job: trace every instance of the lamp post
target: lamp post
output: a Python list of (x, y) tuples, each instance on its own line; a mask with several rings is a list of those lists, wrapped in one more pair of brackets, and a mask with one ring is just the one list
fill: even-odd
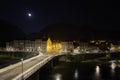
[(23, 58), (21, 59), (22, 65), (22, 80), (24, 80), (23, 77)]

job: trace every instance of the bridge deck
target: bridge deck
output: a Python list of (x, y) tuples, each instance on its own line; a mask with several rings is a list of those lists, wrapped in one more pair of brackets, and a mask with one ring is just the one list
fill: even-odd
[[(31, 75), (41, 67), (52, 59), (53, 57), (61, 55), (64, 55), (66, 53), (63, 53), (59, 54), (47, 54), (35, 57), (32, 59), (30, 59), (23, 61), (23, 77), (26, 78), (27, 78)], [(0, 69), (0, 80), (22, 80), (22, 62), (19, 62), (19, 65), (18, 63), (14, 65), (16, 66), (13, 65), (9, 66), (6, 68)]]
[[(0, 80), (11, 80), (22, 73), (22, 61), (19, 65), (7, 70), (8, 71), (0, 72)], [(25, 71), (34, 66), (43, 60), (50, 56), (51, 55), (47, 56), (49, 55), (44, 55), (40, 56), (27, 62), (23, 63), (23, 71)]]

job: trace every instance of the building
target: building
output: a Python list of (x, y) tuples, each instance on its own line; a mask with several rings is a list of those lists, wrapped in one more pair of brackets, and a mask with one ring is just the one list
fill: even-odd
[(120, 52), (120, 45), (114, 45), (112, 43), (109, 49), (110, 49), (110, 52)]
[(73, 42), (61, 42), (61, 47), (62, 45), (61, 51), (64, 52), (72, 52), (73, 48), (74, 50)]
[(47, 51), (47, 41), (42, 41), (41, 47), (41, 51), (42, 53), (46, 53)]
[(25, 40), (24, 46), (25, 44), (24, 51), (35, 51), (35, 41), (27, 40)]
[(13, 41), (9, 41), (11, 42), (6, 42), (6, 51), (14, 51), (15, 49), (13, 46)]
[(21, 51), (25, 51), (25, 45), (24, 40), (18, 40), (18, 43), (17, 47), (18, 45), (18, 50)]
[(37, 39), (33, 41), (31, 40), (15, 40), (10, 42), (6, 42), (6, 50), (9, 51), (25, 51), (29, 52), (38, 51), (43, 53), (50, 52), (57, 52), (55, 53), (64, 52), (72, 52), (74, 47), (73, 44), (73, 42), (68, 42), (54, 41), (56, 40), (52, 41), (51, 41), (49, 37), (48, 40), (45, 40)]
[(35, 39), (35, 50), (37, 51), (41, 51), (42, 41), (41, 39), (37, 39), (36, 41)]

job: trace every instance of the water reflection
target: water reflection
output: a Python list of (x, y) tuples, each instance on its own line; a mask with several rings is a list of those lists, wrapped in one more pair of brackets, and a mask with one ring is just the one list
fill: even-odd
[(112, 61), (110, 66), (111, 68), (111, 76), (114, 77), (115, 75), (115, 69), (117, 65), (116, 64), (114, 61)]
[[(53, 68), (53, 70), (52, 71), (47, 73), (45, 77), (41, 76), (44, 78), (39, 80), (120, 80), (120, 71), (118, 67), (117, 69), (117, 64), (114, 60), (114, 62), (106, 62), (102, 64), (98, 63), (100, 64), (97, 65), (93, 63), (62, 63), (56, 66), (56, 67), (60, 67), (58, 68)], [(45, 74), (44, 72), (43, 74)]]
[(101, 80), (100, 75), (100, 67), (97, 65), (95, 69), (95, 80)]
[(74, 74), (75, 80), (78, 79), (78, 69), (77, 71), (76, 69)]
[(96, 66), (96, 73), (99, 74), (100, 72), (100, 67), (98, 66)]
[(54, 76), (54, 80), (62, 80), (62, 75), (58, 73)]
[(111, 68), (113, 71), (116, 67), (116, 66), (115, 62), (111, 62)]

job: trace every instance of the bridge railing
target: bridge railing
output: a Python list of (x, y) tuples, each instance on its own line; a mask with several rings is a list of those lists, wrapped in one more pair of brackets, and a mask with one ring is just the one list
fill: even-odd
[(43, 66), (48, 62), (54, 58), (55, 57), (60, 55), (64, 55), (66, 53), (61, 53), (63, 54), (57, 54), (51, 55), (44, 59), (34, 66), (30, 68), (24, 72), (12, 79), (13, 80), (24, 80), (31, 76), (33, 74)]
[[(22, 64), (21, 62), (19, 62), (15, 64), (11, 64), (11, 65), (4, 68), (0, 69), (0, 73), (4, 72), (18, 66)], [(41, 56), (40, 53), (39, 55), (32, 57), (23, 61), (23, 63), (30, 62), (29, 61)]]
[[(28, 78), (29, 77), (38, 70), (44, 65), (51, 60), (54, 56), (50, 56), (46, 58), (34, 66), (30, 68), (26, 71), (22, 73), (13, 79), (12, 80), (24, 80)], [(24, 79), (22, 79), (22, 78), (23, 78)]]

